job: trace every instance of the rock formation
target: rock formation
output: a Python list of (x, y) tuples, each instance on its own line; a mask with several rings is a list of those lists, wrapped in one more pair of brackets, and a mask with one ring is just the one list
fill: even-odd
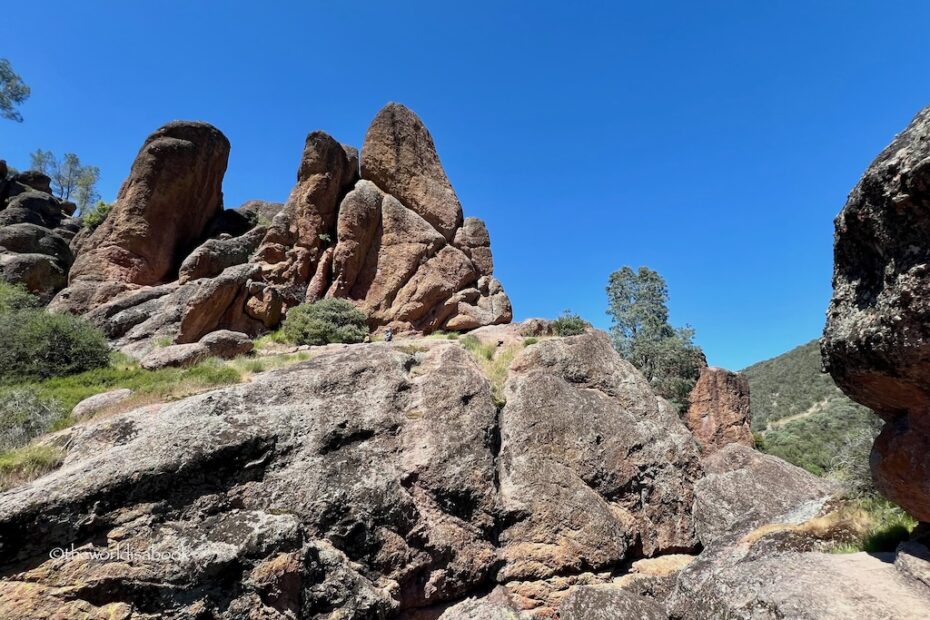
[(752, 447), (754, 443), (750, 425), (750, 398), (748, 378), (744, 375), (713, 367), (702, 367), (698, 379), (689, 396), (689, 406), (685, 418), (685, 422), (703, 448), (704, 454), (708, 455), (731, 443), (737, 443)]
[(10, 283), (21, 284), (44, 301), (48, 301), (55, 293), (66, 285), (68, 271), (74, 259), (68, 242), (80, 230), (80, 222), (71, 216), (76, 205), (58, 199), (51, 195), (50, 180), (47, 176), (34, 172), (18, 173), (7, 180), (8, 170), (5, 162), (0, 159), (0, 278)]
[(875, 160), (851, 193), (836, 221), (834, 287), (822, 344), (825, 366), (844, 392), (882, 417), (885, 423), (872, 451), (872, 474), (880, 491), (920, 520), (930, 521), (930, 388), (930, 261), (930, 138), (930, 108), (924, 109)]
[(148, 137), (134, 161), (130, 175), (122, 185), (112, 212), (85, 242), (69, 275), (69, 281), (114, 281), (128, 285), (156, 285), (173, 279), (182, 259), (200, 242), (207, 227), (223, 210), (222, 184), (230, 149), (229, 142), (219, 130), (205, 123), (173, 122), (162, 127)]
[[(930, 552), (914, 541), (894, 565), (864, 554), (819, 554), (834, 501), (834, 485), (741, 444), (727, 445), (705, 459), (672, 406), (655, 395), (644, 377), (619, 357), (601, 331), (524, 343), (522, 333), (546, 333), (544, 322), (476, 329), (483, 343), (498, 344), (495, 360), (511, 359), (501, 392), (496, 390), (464, 345), (444, 339), (324, 347), (306, 362), (254, 375), (251, 382), (121, 413), (115, 392), (80, 406), (87, 410), (111, 407), (109, 415), (90, 417), (41, 441), (65, 453), (60, 469), (0, 494), (0, 617), (193, 618), (251, 620), (404, 618), (408, 620), (672, 618), (922, 618), (930, 603), (924, 580), (930, 573)], [(187, 348), (234, 348), (246, 342), (240, 334), (215, 332)]]
[[(346, 347), (284, 370), (258, 375), (254, 382), (78, 425), (50, 439), (69, 453), (60, 470), (0, 497), (0, 617), (31, 596), (32, 604), (63, 609), (78, 599), (93, 611), (185, 614), (201, 608), (224, 618), (246, 617), (245, 610), (261, 610), (267, 618), (320, 617), (338, 608), (344, 617), (384, 617), (402, 610), (436, 606), (500, 582), (525, 609), (535, 599), (530, 581), (595, 569), (610, 570), (627, 560), (695, 547), (697, 543), (690, 516), (691, 490), (699, 472), (696, 446), (672, 409), (652, 393), (644, 379), (612, 350), (606, 335), (593, 333), (566, 340), (552, 339), (528, 348), (516, 358), (503, 409), (494, 405), (489, 384), (470, 354), (454, 341), (433, 341), (412, 355), (385, 343)], [(49, 548), (73, 544), (84, 550), (106, 545), (178, 555), (175, 563), (142, 558), (122, 562), (91, 559), (87, 554), (49, 560)], [(566, 430), (584, 428), (578, 444)]]
[(167, 338), (179, 344), (191, 343), (213, 330), (230, 329), (255, 335), (277, 326), (291, 307), (327, 296), (348, 298), (367, 314), (371, 327), (426, 333), (439, 329), (463, 331), (511, 320), (511, 303), (494, 275), (489, 233), (478, 218), (462, 218), (462, 208), (444, 172), (430, 134), (416, 115), (399, 104), (390, 104), (377, 115), (366, 136), (360, 164), (358, 152), (320, 131), (309, 133), (298, 169), (297, 182), (284, 206), (252, 200), (236, 210), (223, 211), (221, 186), (230, 144), (217, 129), (203, 123), (177, 122), (166, 125), (147, 139), (109, 217), (96, 231), (79, 239), (69, 287), (56, 297), (49, 309), (87, 315), (124, 351), (137, 357), (150, 351), (155, 338)]

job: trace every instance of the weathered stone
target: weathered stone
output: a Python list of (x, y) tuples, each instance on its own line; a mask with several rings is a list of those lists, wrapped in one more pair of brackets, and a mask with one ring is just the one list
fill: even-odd
[(616, 620), (620, 619), (653, 620), (667, 620), (668, 616), (663, 608), (649, 599), (624, 590), (615, 586), (586, 586), (573, 589), (559, 608), (559, 620)]
[(265, 227), (256, 227), (241, 236), (230, 238), (209, 239), (195, 249), (185, 258), (180, 267), (178, 281), (183, 284), (188, 281), (206, 277), (215, 277), (229, 267), (246, 263), (262, 241), (266, 232)]
[(255, 226), (268, 226), (276, 215), (283, 209), (284, 204), (259, 200), (251, 200), (244, 203), (234, 210), (252, 221)]
[(157, 348), (144, 357), (139, 361), (143, 369), (154, 370), (172, 367), (187, 367), (195, 365), (210, 356), (210, 350), (206, 345), (199, 343), (176, 344)]
[(255, 346), (253, 342), (245, 333), (228, 330), (218, 330), (209, 333), (200, 339), (199, 343), (206, 346), (210, 355), (219, 357), (229, 359), (251, 352)]
[(131, 389), (122, 388), (105, 392), (91, 396), (82, 400), (72, 409), (71, 414), (73, 418), (78, 420), (91, 417), (101, 411), (114, 406), (128, 399), (133, 393)]
[(395, 197), (405, 206), (421, 216), (443, 235), (447, 241), (452, 241), (457, 229), (462, 223), (462, 208), (440, 162), (432, 137), (420, 119), (409, 109), (399, 104), (389, 103), (376, 116), (367, 132), (361, 154), (361, 177), (373, 182), (383, 191)]
[(685, 422), (703, 449), (703, 454), (708, 455), (731, 443), (739, 443), (753, 448), (754, 442), (750, 426), (750, 395), (748, 378), (744, 375), (713, 367), (703, 367), (689, 397), (689, 407), (685, 416)]
[(493, 259), (490, 248), (490, 237), (486, 225), (481, 219), (474, 217), (467, 217), (460, 228), (456, 231), (453, 244), (465, 253), (472, 262), (479, 276), (490, 276), (493, 272)]
[(756, 553), (742, 545), (733, 545), (693, 562), (680, 573), (676, 591), (668, 602), (672, 617), (683, 620), (703, 620), (709, 618), (730, 618), (736, 620), (779, 620), (787, 618), (802, 620), (847, 620), (851, 618), (862, 620), (917, 620), (925, 618), (930, 607), (930, 590), (899, 575), (892, 564), (879, 557), (864, 553), (842, 554), (816, 553)]
[(317, 131), (308, 134), (298, 171), (297, 181), (283, 209), (275, 215), (256, 254), (257, 259), (262, 265), (262, 279), (276, 289), (276, 294), (287, 309), (305, 302), (308, 284), (319, 268), (321, 258), (328, 245), (333, 242), (339, 205), (342, 196), (357, 180), (357, 167), (352, 162), (346, 148), (324, 132)]
[(836, 221), (833, 292), (822, 343), (825, 365), (841, 389), (853, 399), (874, 410), (886, 423), (873, 449), (872, 472), (879, 491), (919, 519), (930, 521), (930, 465), (926, 459), (930, 446), (930, 298), (926, 292), (930, 286), (930, 216), (926, 213), (930, 202), (930, 107), (921, 111), (901, 134), (875, 159), (851, 193)]
[(141, 285), (159, 284), (172, 278), (184, 257), (202, 240), (208, 225), (223, 209), (221, 184), (226, 168), (230, 148), (228, 140), (219, 130), (205, 123), (187, 122), (172, 122), (159, 129), (147, 138), (119, 192), (114, 208), (107, 218), (83, 243), (70, 274), (70, 281), (89, 280), (108, 280)]
[(43, 301), (49, 301), (56, 292), (64, 287), (67, 282), (67, 270), (57, 260), (46, 254), (31, 253), (31, 254), (20, 253), (0, 252), (0, 279), (13, 284), (22, 284), (26, 289), (35, 294)]
[(52, 195), (51, 184), (51, 180), (49, 176), (39, 171), (33, 170), (29, 170), (13, 175), (12, 181), (26, 186), (39, 192)]
[[(114, 596), (137, 612), (195, 616), (196, 609), (213, 609), (218, 618), (246, 618), (237, 611), (287, 604), (294, 597), (287, 580), (299, 579), (303, 618), (339, 610), (345, 618), (385, 617), (395, 611), (450, 601), (487, 584), (497, 563), (493, 539), (497, 512), (494, 438), (497, 415), (487, 382), (466, 350), (446, 341), (415, 357), (383, 345), (360, 345), (322, 356), (286, 369), (257, 375), (252, 382), (196, 396), (176, 403), (146, 408), (73, 426), (59, 440), (67, 453), (64, 467), (0, 497), (0, 583), (29, 583), (48, 587), (70, 586), (69, 598), (98, 605)], [(170, 554), (170, 561), (151, 561), (139, 556), (116, 562), (91, 557), (48, 559), (49, 549), (74, 543), (98, 550), (116, 545)], [(6, 616), (18, 597), (0, 597), (0, 616)], [(296, 566), (280, 556), (295, 553)]]
[(694, 487), (694, 500), (693, 517), (698, 536), (705, 547), (728, 535), (748, 532), (759, 526), (774, 523), (796, 523), (812, 518), (824, 507), (825, 503), (840, 490), (837, 485), (770, 455), (764, 455), (742, 444), (728, 444), (703, 461), (705, 475)]
[(513, 362), (505, 390), (506, 404), (501, 415), (500, 483), (506, 519), (513, 522), (500, 533), (501, 553), (506, 563), (498, 579), (536, 579), (589, 567), (595, 569), (617, 565), (633, 553), (647, 556), (695, 548), (697, 541), (691, 519), (692, 485), (699, 473), (697, 446), (671, 406), (656, 397), (641, 374), (618, 356), (605, 333), (593, 332), (581, 336), (543, 341), (524, 350)]

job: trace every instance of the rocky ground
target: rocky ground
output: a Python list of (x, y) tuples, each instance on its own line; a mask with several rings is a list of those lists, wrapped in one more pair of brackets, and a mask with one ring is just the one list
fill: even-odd
[(54, 472), (0, 495), (0, 617), (42, 618), (622, 618), (850, 618), (921, 618), (930, 607), (928, 550), (917, 543), (905, 557), (823, 553), (844, 531), (833, 520), (837, 487), (736, 441), (703, 456), (701, 446), (668, 403), (656, 397), (640, 374), (616, 354), (605, 334), (595, 331), (567, 338), (537, 335), (538, 343), (524, 344), (523, 335), (546, 333), (541, 322), (477, 329), (480, 341), (497, 347), (496, 356), (513, 354), (499, 401), (480, 363), (458, 340), (426, 339), (338, 347), (292, 366), (257, 374), (251, 382), (164, 404), (88, 420), (44, 439), (66, 450), (65, 462)]

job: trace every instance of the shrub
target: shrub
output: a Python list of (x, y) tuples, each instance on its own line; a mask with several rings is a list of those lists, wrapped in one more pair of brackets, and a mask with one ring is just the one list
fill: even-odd
[(369, 332), (366, 316), (347, 300), (329, 298), (310, 304), (300, 305), (289, 310), (281, 330), (285, 339), (291, 343), (313, 345), (324, 345), (330, 343), (361, 343)]
[(0, 382), (35, 379), (69, 375), (108, 365), (110, 352), (103, 334), (84, 319), (69, 315), (53, 315), (41, 310), (28, 309), (0, 313)]
[(582, 334), (589, 325), (578, 315), (566, 310), (560, 317), (553, 322), (553, 329), (558, 336), (563, 337), (578, 335)]
[(102, 201), (98, 201), (94, 207), (82, 216), (81, 222), (83, 226), (93, 230), (103, 223), (113, 208), (113, 204)]
[(39, 306), (39, 302), (38, 298), (28, 292), (23, 285), (16, 285), (0, 280), (0, 313), (4, 313), (31, 308), (35, 308)]
[(27, 388), (19, 388), (0, 395), (0, 452), (9, 450), (23, 446), (36, 437), (46, 432), (65, 414), (58, 401), (40, 397), (35, 390)]
[(523, 341), (524, 346), (530, 346), (537, 343), (538, 342), (538, 338), (534, 337), (526, 337)]

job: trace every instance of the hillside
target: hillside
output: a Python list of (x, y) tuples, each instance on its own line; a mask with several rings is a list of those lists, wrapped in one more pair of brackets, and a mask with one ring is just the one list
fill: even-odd
[(749, 378), (751, 395), (752, 427), (764, 450), (820, 475), (830, 470), (831, 463), (842, 447), (853, 435), (877, 428), (877, 420), (868, 409), (857, 404), (844, 395), (834, 383), (830, 376), (821, 372), (819, 344), (814, 340), (776, 357), (753, 365), (741, 371)]

